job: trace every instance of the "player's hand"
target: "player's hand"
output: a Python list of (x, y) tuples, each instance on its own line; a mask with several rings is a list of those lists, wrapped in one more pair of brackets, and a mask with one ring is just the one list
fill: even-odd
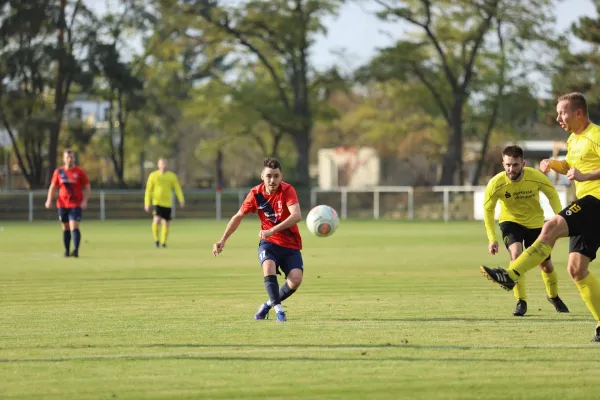
[(145, 205), (145, 206), (144, 208), (146, 212), (150, 212), (150, 208), (151, 209), (149, 205)]
[(495, 242), (491, 242), (488, 247), (488, 250), (491, 255), (494, 255), (498, 253), (499, 249), (498, 242), (494, 241)]
[(570, 168), (567, 173), (567, 178), (572, 181), (574, 180), (577, 181), (585, 181), (586, 179), (585, 174), (584, 174), (576, 168)]
[(259, 233), (259, 237), (261, 240), (265, 240), (266, 239), (274, 234), (271, 230), (261, 230)]
[(217, 257), (216, 256), (221, 253), (225, 245), (225, 242), (221, 241), (219, 241), (213, 245), (213, 256)]
[(51, 200), (47, 200), (45, 204), (46, 209), (50, 209), (52, 205), (52, 201)]
[(88, 201), (86, 200), (82, 200), (82, 203), (81, 201), (80, 207), (82, 210), (86, 210), (88, 206)]
[(184, 208), (185, 206), (185, 202), (181, 201), (183, 202), (180, 202), (180, 208)]
[(550, 165), (550, 160), (548, 159), (543, 159), (540, 163), (540, 171), (546, 174), (551, 170)]

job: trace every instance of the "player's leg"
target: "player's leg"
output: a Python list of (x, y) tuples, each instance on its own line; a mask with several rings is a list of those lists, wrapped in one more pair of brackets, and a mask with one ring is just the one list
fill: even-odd
[(285, 256), (281, 259), (280, 268), (286, 277), (286, 281), (279, 291), (279, 296), (281, 302), (293, 295), (297, 291), (303, 280), (303, 260), (299, 250), (291, 249), (285, 249)]
[(283, 311), (279, 295), (279, 288), (276, 274), (277, 272), (277, 261), (276, 246), (266, 241), (261, 241), (259, 245), (258, 254), (258, 258), (263, 271), (265, 289), (269, 298), (269, 302), (266, 302), (260, 306), (254, 317), (257, 320), (265, 319), (267, 316), (271, 308), (274, 307), (278, 313)]
[[(514, 296), (517, 301), (517, 303), (513, 312), (513, 316), (524, 316), (527, 311), (527, 304), (526, 281), (524, 274), (519, 280), (513, 289)], [(511, 263), (519, 257), (523, 250), (523, 246), (522, 241), (514, 241), (521, 238), (521, 235), (516, 236), (511, 234), (512, 238), (507, 244), (507, 248), (509, 253)]]
[(161, 221), (162, 225), (161, 236), (161, 241), (162, 247), (166, 247), (169, 230), (170, 222), (166, 219), (164, 217)]
[(569, 274), (575, 283), (584, 302), (592, 314), (597, 323), (595, 336), (591, 341), (600, 342), (600, 283), (589, 270), (589, 264), (596, 256), (597, 249), (600, 245), (600, 240), (596, 238), (580, 236), (571, 237), (570, 244), (570, 251), (568, 265), (568, 270)]
[(155, 245), (158, 249), (160, 243), (159, 242), (159, 228), (161, 219), (159, 215), (157, 215), (157, 206), (153, 206), (152, 216), (153, 214), (152, 223), (152, 232)]
[(63, 235), (63, 242), (65, 250), (64, 256), (69, 258), (70, 254), (71, 233), (70, 229), (68, 215), (68, 209), (58, 208), (59, 221), (61, 222)]
[(540, 264), (549, 256), (556, 241), (560, 238), (569, 236), (571, 224), (567, 223), (566, 218), (572, 217), (572, 207), (579, 207), (578, 200), (562, 211), (559, 215), (555, 215), (545, 223), (539, 236), (515, 261), (511, 263), (509, 269), (497, 268), (490, 268), (483, 265), (480, 269), (486, 278), (493, 281), (498, 284), (506, 290), (512, 290), (521, 276), (524, 276), (526, 272)]
[(556, 270), (553, 265), (552, 261), (550, 257), (540, 264), (541, 273), (545, 286), (547, 295), (547, 299), (550, 303), (554, 305), (556, 311), (560, 313), (568, 313), (569, 309), (563, 301), (559, 296), (558, 291), (558, 276)]
[(74, 248), (73, 252), (71, 254), (72, 256), (77, 257), (79, 256), (79, 249), (81, 241), (80, 223), (82, 216), (82, 212), (81, 208), (77, 207), (78, 208), (73, 208), (69, 209), (69, 215), (68, 213), (69, 222), (69, 226), (73, 240)]

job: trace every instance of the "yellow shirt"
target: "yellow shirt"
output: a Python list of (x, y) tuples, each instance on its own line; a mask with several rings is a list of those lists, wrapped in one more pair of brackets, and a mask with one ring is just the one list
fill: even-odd
[(180, 203), (184, 201), (183, 193), (176, 174), (170, 171), (163, 173), (157, 170), (149, 174), (147, 182), (145, 194), (145, 206), (154, 205), (171, 208), (172, 204), (172, 191), (174, 190)]
[[(567, 150), (566, 161), (570, 168), (576, 168), (583, 173), (589, 173), (600, 168), (600, 126), (590, 123), (588, 127), (579, 135), (572, 133), (567, 141)], [(600, 200), (600, 180), (582, 181), (581, 182), (575, 181), (576, 197), (581, 198), (587, 195), (592, 195)]]
[(496, 205), (499, 199), (501, 205), (499, 218), (499, 222), (513, 222), (531, 229), (542, 227), (544, 223), (544, 212), (539, 201), (539, 190), (546, 195), (555, 214), (561, 211), (562, 207), (558, 193), (546, 175), (533, 168), (525, 167), (519, 181), (511, 181), (504, 171), (493, 177), (487, 185), (484, 200), (484, 221), (489, 242), (497, 241), (494, 222)]

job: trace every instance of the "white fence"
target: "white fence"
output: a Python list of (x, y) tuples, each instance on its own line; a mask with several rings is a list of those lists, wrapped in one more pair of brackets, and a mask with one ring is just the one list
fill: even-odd
[[(427, 188), (416, 188), (405, 186), (382, 187), (361, 190), (344, 188), (333, 190), (313, 189), (309, 191), (297, 191), (301, 204), (310, 203), (311, 208), (318, 204), (327, 204), (338, 210), (341, 218), (386, 219), (401, 219), (456, 220), (479, 219), (482, 214), (481, 194), (486, 188), (479, 186), (439, 186)], [(250, 189), (228, 189), (218, 192), (210, 189), (184, 191), (186, 202), (185, 208), (181, 209), (173, 203), (173, 216), (180, 218), (228, 218), (236, 212)], [(90, 198), (87, 210), (84, 215), (86, 219), (123, 219), (148, 217), (143, 208), (144, 194), (143, 190), (95, 190)], [(46, 191), (22, 191), (0, 192), (0, 221), (11, 220), (25, 220), (30, 221), (56, 219), (56, 210), (45, 210)], [(561, 200), (566, 206), (566, 189), (558, 188), (561, 195)], [(308, 212), (305, 205), (304, 213)]]

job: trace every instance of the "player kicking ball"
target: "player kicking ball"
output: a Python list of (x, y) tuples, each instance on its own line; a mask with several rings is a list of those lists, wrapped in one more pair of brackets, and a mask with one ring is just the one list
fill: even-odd
[[(45, 204), (46, 209), (50, 209), (52, 205), (52, 201), (55, 190), (59, 188), (59, 194), (56, 204), (60, 221), (63, 229), (63, 241), (65, 249), (65, 257), (79, 257), (79, 250), (81, 239), (80, 224), (82, 216), (82, 210), (86, 210), (88, 201), (91, 191), (91, 187), (87, 176), (83, 169), (76, 165), (73, 152), (69, 149), (65, 149), (63, 155), (64, 165), (54, 171), (48, 191), (47, 200)], [(74, 245), (74, 250), (70, 253), (70, 247), (71, 239), (73, 239)]]
[[(544, 212), (539, 201), (539, 191), (543, 192), (548, 199), (555, 214), (559, 213), (562, 208), (558, 193), (546, 175), (539, 171), (525, 166), (523, 150), (517, 146), (508, 146), (503, 151), (502, 155), (504, 171), (493, 177), (487, 185), (484, 200), (484, 221), (489, 243), (488, 248), (489, 253), (493, 255), (499, 252), (494, 223), (496, 203), (500, 201), (499, 225), (502, 233), (504, 243), (509, 253), (511, 262), (515, 260), (522, 252), (533, 244), (541, 232), (544, 221)], [(558, 295), (558, 278), (549, 254), (549, 256), (539, 264), (543, 280), (545, 284), (548, 301), (553, 304), (557, 312), (570, 312)], [(513, 316), (524, 316), (527, 311), (527, 299), (524, 274), (513, 289), (517, 304)]]
[[(269, 300), (260, 306), (253, 319), (260, 320), (266, 319), (271, 308), (275, 309), (278, 322), (285, 322), (287, 318), (281, 303), (295, 292), (302, 282), (303, 276), (302, 241), (297, 223), (302, 220), (300, 207), (296, 192), (293, 186), (282, 181), (283, 177), (280, 162), (272, 157), (264, 160), (261, 176), (263, 183), (252, 188), (239, 210), (230, 220), (221, 239), (213, 245), (213, 253), (215, 257), (222, 252), (226, 242), (239, 226), (243, 218), (250, 213), (258, 213), (261, 224), (261, 229), (259, 233), (258, 259), (262, 267), (265, 287)], [(285, 274), (286, 280), (283, 286), (279, 288), (277, 276), (280, 270)]]

